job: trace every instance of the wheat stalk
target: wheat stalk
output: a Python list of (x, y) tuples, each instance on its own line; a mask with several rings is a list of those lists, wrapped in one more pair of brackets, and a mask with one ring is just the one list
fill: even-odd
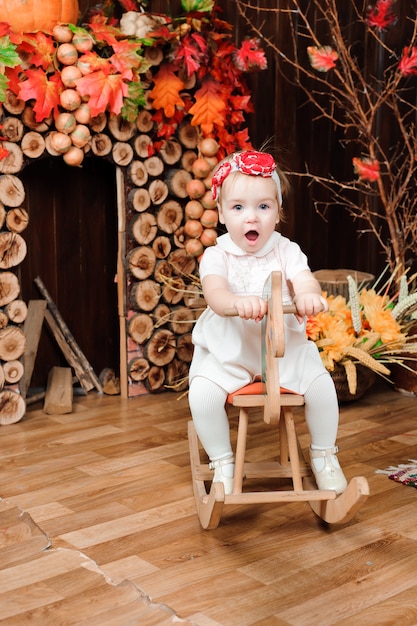
[(355, 348), (356, 347), (364, 351), (364, 352), (368, 352), (373, 349), (380, 339), (381, 337), (380, 333), (376, 332), (369, 332), (364, 339), (363, 337), (360, 342), (356, 344)]
[(352, 360), (348, 359), (342, 362), (345, 370), (349, 391), (353, 395), (355, 395), (357, 390), (357, 372), (356, 367)]
[(362, 323), (360, 309), (358, 293), (356, 282), (351, 275), (347, 276), (349, 295), (349, 302), (351, 310), (352, 320), (352, 324), (354, 329), (357, 334), (359, 334), (362, 328)]
[(345, 353), (348, 356), (354, 357), (358, 362), (372, 370), (380, 374), (389, 375), (391, 371), (386, 367), (379, 361), (375, 359), (369, 354), (363, 350), (354, 346), (349, 346), (351, 347), (346, 348)]
[(396, 320), (406, 313), (409, 309), (413, 308), (414, 309), (417, 305), (417, 292), (411, 294), (400, 301), (395, 305), (391, 312), (394, 319)]

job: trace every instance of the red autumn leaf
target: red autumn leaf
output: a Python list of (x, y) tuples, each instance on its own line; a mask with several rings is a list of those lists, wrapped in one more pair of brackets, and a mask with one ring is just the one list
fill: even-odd
[(184, 65), (187, 77), (189, 77), (199, 69), (200, 65), (205, 63), (207, 60), (207, 45), (205, 39), (197, 33), (192, 33), (194, 34), (183, 37), (175, 51), (173, 57), (176, 64), (180, 67)]
[(92, 117), (96, 117), (100, 113), (104, 112), (108, 108), (111, 113), (119, 114), (123, 105), (123, 98), (128, 96), (128, 86), (123, 80), (122, 76), (117, 74), (109, 75), (100, 70), (91, 73), (78, 79), (76, 83), (77, 89), (82, 96), (89, 96), (88, 102), (91, 112)]
[(8, 80), (8, 87), (14, 94), (18, 94), (20, 88), (19, 84), (21, 80), (21, 76), (22, 68), (21, 66), (17, 66), (13, 68), (5, 68), (5, 74)]
[(137, 2), (134, 0), (119, 0), (120, 3), (125, 10), (126, 11), (138, 11), (139, 9)]
[(166, 116), (171, 118), (174, 114), (176, 106), (183, 106), (184, 103), (180, 96), (179, 92), (184, 88), (184, 84), (176, 75), (169, 64), (162, 64), (158, 72), (154, 78), (154, 87), (150, 93), (150, 97), (153, 98), (153, 105), (155, 109), (163, 109)]
[(226, 105), (222, 97), (222, 85), (217, 83), (210, 79), (203, 81), (202, 87), (195, 93), (195, 104), (190, 108), (189, 112), (193, 117), (190, 123), (195, 126), (200, 125), (204, 133), (208, 133), (212, 132), (214, 124), (224, 127), (224, 113)]
[(12, 44), (19, 46), (24, 38), (24, 34), (15, 32), (11, 30), (10, 25), (6, 22), (0, 21), (0, 38), (4, 36), (8, 36)]
[(335, 62), (338, 58), (337, 52), (332, 49), (331, 46), (308, 46), (307, 51), (311, 66), (315, 69), (322, 72), (326, 72), (331, 69), (335, 67)]
[(38, 31), (33, 34), (25, 34), (19, 47), (18, 50), (23, 52), (29, 55), (30, 63), (38, 67), (42, 67), (43, 70), (48, 71), (52, 66), (55, 54), (55, 46), (51, 36), (45, 35), (42, 31)]
[(259, 43), (257, 39), (253, 38), (252, 39), (248, 39), (242, 42), (240, 49), (237, 49), (234, 54), (234, 58), (236, 65), (240, 71), (245, 72), (255, 68), (262, 70), (267, 68), (267, 62), (265, 54), (263, 50), (259, 48)]
[(120, 30), (106, 23), (108, 19), (101, 15), (95, 15), (89, 23), (89, 27), (91, 30), (97, 42), (103, 42), (111, 46), (115, 44), (120, 36)]
[(6, 22), (0, 22), (0, 37), (2, 37), (10, 34), (10, 25)]
[(245, 118), (242, 111), (236, 110), (234, 111), (229, 111), (228, 114), (228, 120), (230, 124), (235, 125), (233, 126), (239, 125), (245, 122)]
[(150, 31), (147, 35), (147, 39), (160, 40), (164, 43), (177, 38), (177, 32), (169, 29), (167, 25), (161, 25), (160, 27)]
[(253, 106), (251, 100), (251, 95), (234, 95), (229, 97), (229, 101), (232, 105), (235, 111), (240, 111), (248, 113), (254, 111)]
[[(157, 131), (157, 136), (165, 139), (169, 139), (175, 132), (183, 120), (185, 115), (185, 110), (176, 108), (173, 116), (168, 118), (164, 114), (162, 109), (160, 109), (153, 114), (152, 118), (156, 125)], [(157, 147), (157, 141), (153, 144)]]
[(383, 30), (397, 22), (397, 16), (392, 12), (394, 0), (377, 0), (374, 6), (369, 7), (368, 9), (366, 21), (367, 25), (371, 27), (375, 27), (379, 30)]
[[(215, 43), (217, 47), (216, 55), (222, 58), (231, 58), (235, 52), (235, 47), (232, 42), (225, 38), (221, 35), (216, 33), (212, 33), (212, 38)], [(215, 58), (212, 60), (215, 61)]]
[(53, 110), (57, 110), (59, 103), (59, 95), (62, 88), (62, 82), (59, 74), (53, 74), (50, 81), (44, 72), (39, 69), (35, 70), (28, 69), (26, 72), (27, 80), (19, 83), (19, 91), (17, 95), (22, 100), (27, 101), (33, 99), (35, 102), (33, 109), (35, 113), (35, 119), (38, 123), (49, 116)]
[(354, 167), (355, 172), (358, 176), (360, 180), (366, 180), (372, 182), (377, 181), (380, 177), (379, 167), (379, 163), (377, 160), (369, 158), (360, 159), (355, 157), (352, 160)]
[(9, 154), (9, 151), (5, 148), (2, 146), (0, 146), (0, 161), (4, 160)]
[(410, 52), (410, 47), (404, 47), (403, 54), (398, 66), (399, 70), (403, 76), (416, 75), (417, 73), (417, 47), (412, 47)]
[(251, 149), (252, 145), (249, 136), (249, 132), (247, 128), (242, 129), (242, 130), (235, 133), (234, 136), (237, 141), (239, 146), (242, 150), (247, 149)]

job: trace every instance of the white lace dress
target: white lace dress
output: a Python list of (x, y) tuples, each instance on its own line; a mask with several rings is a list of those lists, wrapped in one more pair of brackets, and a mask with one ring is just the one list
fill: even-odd
[[(190, 383), (195, 376), (202, 376), (216, 383), (230, 393), (251, 382), (261, 373), (261, 324), (250, 320), (244, 320), (238, 317), (224, 317), (217, 315), (208, 306), (196, 323), (193, 332), (194, 355), (190, 368), (189, 377)], [(272, 271), (278, 270), (282, 272), (282, 297), (284, 305), (292, 302), (289, 282), (301, 271), (309, 269), (306, 257), (298, 245), (275, 231), (261, 250), (253, 254), (247, 254), (235, 245), (228, 234), (219, 237), (215, 246), (206, 249), (200, 264), (200, 279), (212, 274), (221, 275), (227, 279), (232, 292), (241, 295), (248, 294), (262, 296), (264, 282)], [(326, 371), (320, 358), (316, 345), (306, 338), (305, 324), (299, 324), (294, 315), (288, 314), (284, 316), (285, 332), (285, 354), (280, 363), (280, 385), (297, 393), (304, 393), (314, 379)]]

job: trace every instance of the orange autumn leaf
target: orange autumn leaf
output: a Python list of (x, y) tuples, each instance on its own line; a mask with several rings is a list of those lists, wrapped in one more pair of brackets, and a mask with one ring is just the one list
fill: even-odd
[(172, 69), (168, 64), (163, 64), (154, 78), (154, 87), (150, 93), (151, 98), (153, 98), (153, 105), (155, 109), (163, 109), (166, 116), (171, 117), (174, 115), (176, 106), (184, 106), (184, 102), (181, 98), (179, 92), (184, 88), (184, 84), (176, 75)]
[(193, 117), (190, 123), (195, 126), (200, 125), (204, 133), (208, 133), (212, 132), (214, 124), (224, 127), (224, 117), (223, 113), (226, 107), (225, 103), (221, 96), (222, 92), (222, 86), (210, 79), (204, 81), (201, 88), (195, 94), (195, 104), (190, 108), (189, 112)]

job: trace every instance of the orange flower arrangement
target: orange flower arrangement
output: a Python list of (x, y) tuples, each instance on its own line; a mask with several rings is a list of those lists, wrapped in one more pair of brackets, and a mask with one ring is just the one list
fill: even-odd
[(377, 290), (377, 284), (381, 281), (382, 275), (376, 282), (373, 288), (359, 290), (353, 278), (348, 276), (349, 290), (349, 302), (341, 295), (327, 296), (328, 310), (307, 319), (307, 337), (315, 342), (319, 350), (323, 363), (328, 371), (333, 372), (337, 363), (345, 367), (350, 394), (355, 395), (357, 384), (357, 364), (366, 367), (389, 380), (390, 374), (389, 364), (397, 363), (409, 369), (407, 360), (416, 360), (414, 356), (417, 352), (417, 337), (409, 334), (411, 327), (416, 321), (414, 314), (417, 309), (417, 293), (409, 293), (410, 280), (404, 275), (400, 280), (400, 287), (394, 298), (389, 295), (394, 284), (394, 276), (390, 276), (384, 285)]

